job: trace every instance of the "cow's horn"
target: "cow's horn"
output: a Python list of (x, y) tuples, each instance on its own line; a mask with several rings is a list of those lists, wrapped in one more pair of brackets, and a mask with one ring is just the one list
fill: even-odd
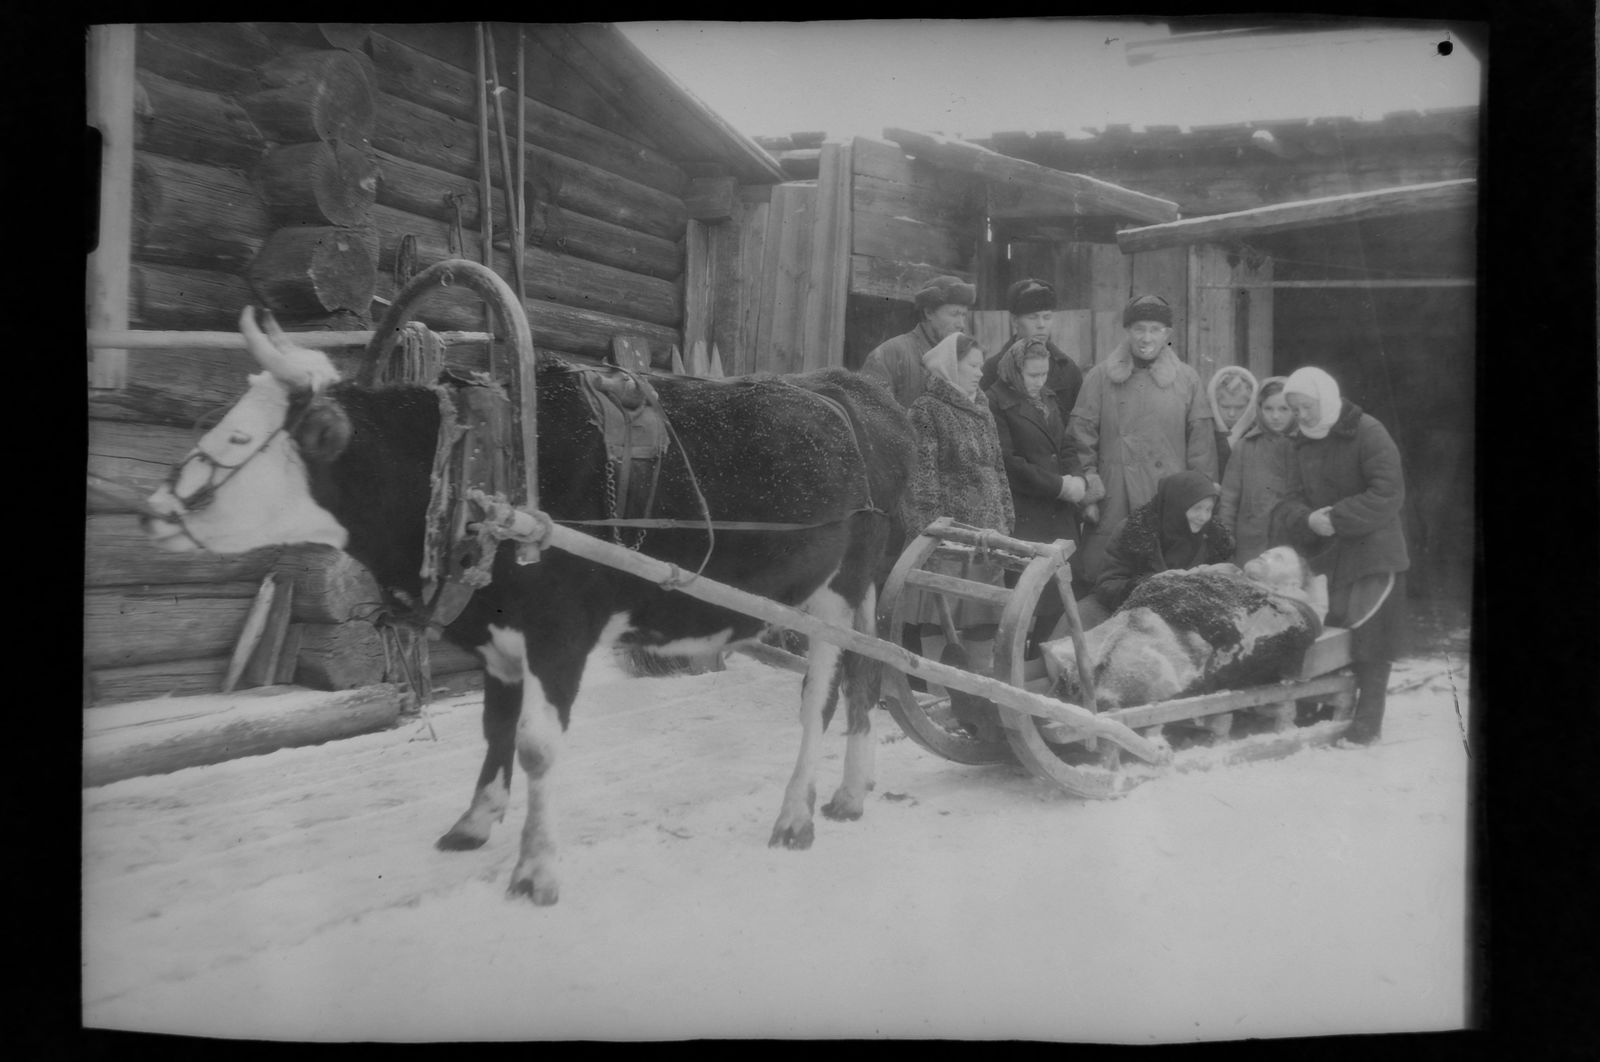
[[(256, 323), (254, 306), (247, 306), (241, 314), (239, 325), (249, 351), (263, 367), (276, 378), (292, 387), (299, 388), (308, 385), (307, 374), (284, 355), (275, 342), (262, 332)], [(281, 335), (281, 331), (269, 317), (269, 328)]]

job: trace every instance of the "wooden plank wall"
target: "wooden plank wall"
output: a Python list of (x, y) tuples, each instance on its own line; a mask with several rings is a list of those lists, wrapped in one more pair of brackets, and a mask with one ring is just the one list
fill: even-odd
[[(245, 272), (266, 238), (282, 224), (256, 195), (253, 171), (271, 145), (238, 102), (259, 87), (256, 71), (276, 58), (305, 49), (354, 48), (372, 84), (377, 113), (368, 150), (380, 172), (370, 226), (355, 234), (373, 248), (379, 271), (377, 296), (390, 299), (401, 241), (414, 236), (417, 267), (457, 253), (477, 259), (480, 223), (490, 216), (497, 239), (496, 269), (511, 276), (505, 187), (496, 152), (491, 203), (479, 201), (473, 24), (348, 26), (332, 41), (311, 23), (152, 23), (138, 25), (134, 51), (136, 80), (128, 314), (130, 328), (186, 330), (235, 327), (240, 308), (256, 300)], [(547, 28), (527, 27), (527, 305), (536, 343), (544, 349), (582, 357), (606, 357), (616, 333), (644, 337), (658, 365), (683, 337), (688, 177), (656, 141), (671, 130), (639, 128), (601, 70), (575, 69), (563, 59)], [(222, 564), (140, 550), (134, 517), (97, 500), (87, 514), (85, 583), (85, 666), (101, 701), (214, 688), (250, 601), (234, 593), (272, 569), (271, 551)], [(88, 472), (141, 489), (152, 488), (192, 442), (195, 418), (237, 399), (254, 364), (243, 351), (212, 350), (130, 350), (122, 388), (91, 391)], [(480, 305), (438, 297), (419, 313), (433, 328), (476, 330), (485, 322)], [(496, 28), (502, 85), (515, 77), (515, 32)], [(488, 366), (482, 349), (453, 348), (450, 363), (475, 370)], [(368, 321), (350, 317), (287, 323), (288, 327), (364, 327)], [(191, 609), (205, 618), (199, 629), (185, 616)], [(715, 302), (697, 312), (715, 317)]]
[(853, 185), (851, 193), (853, 230), (851, 235), (850, 294), (906, 300), (914, 289), (934, 275), (951, 274), (972, 282), (982, 212), (974, 204), (981, 187), (975, 179), (939, 170), (927, 162), (908, 157), (896, 144), (858, 137), (851, 144)]

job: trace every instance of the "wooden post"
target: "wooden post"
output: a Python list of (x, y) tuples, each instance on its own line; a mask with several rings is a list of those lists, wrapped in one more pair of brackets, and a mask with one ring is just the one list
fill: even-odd
[[(124, 329), (128, 328), (132, 234), (132, 190), (134, 155), (135, 59), (135, 25), (129, 24), (90, 27), (87, 59), (90, 77), (88, 122), (101, 133), (98, 241), (90, 257), (87, 302), (88, 323), (91, 329)], [(95, 351), (89, 360), (89, 387), (120, 390), (126, 383), (126, 351), (108, 348)]]
[[(697, 220), (690, 220), (687, 227), (685, 243), (685, 264), (683, 294), (683, 338), (682, 349), (692, 354), (696, 344), (708, 342), (712, 329), (711, 314), (713, 290), (713, 278), (711, 250), (713, 242), (711, 228), (707, 223)], [(689, 372), (693, 375), (701, 375), (695, 371), (691, 360)]]
[(849, 282), (853, 206), (852, 153), (848, 143), (826, 142), (821, 147), (811, 257), (804, 302), (804, 346), (800, 369), (844, 366), (845, 314)]

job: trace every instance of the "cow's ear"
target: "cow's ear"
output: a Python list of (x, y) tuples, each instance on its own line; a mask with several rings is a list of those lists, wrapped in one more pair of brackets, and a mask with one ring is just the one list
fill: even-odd
[(321, 463), (329, 462), (341, 455), (351, 439), (352, 428), (349, 418), (340, 405), (323, 397), (317, 397), (312, 399), (295, 434), (295, 440), (303, 455), (309, 460)]

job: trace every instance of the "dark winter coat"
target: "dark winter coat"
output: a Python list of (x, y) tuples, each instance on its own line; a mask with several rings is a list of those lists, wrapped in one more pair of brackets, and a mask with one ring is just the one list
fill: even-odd
[[(1045, 386), (1054, 393), (1061, 424), (1065, 430), (1083, 384), (1084, 374), (1072, 358), (1060, 349), (1051, 341), (1047, 340), (1047, 346), (1050, 356), (1050, 366)], [(999, 381), (998, 368), (1001, 358), (1019, 338), (1013, 335), (999, 352), (985, 359), (979, 385), (981, 390), (988, 392)]]
[(908, 332), (885, 341), (867, 355), (859, 371), (885, 385), (897, 403), (908, 411), (914, 402), (926, 389), (929, 376), (921, 359), (938, 341), (925, 319)]
[[(1314, 572), (1329, 576), (1329, 625), (1344, 626), (1352, 622), (1389, 582), (1389, 576), (1409, 569), (1409, 557), (1402, 527), (1401, 510), (1406, 493), (1399, 449), (1382, 423), (1345, 400), (1338, 418), (1324, 439), (1296, 438), (1287, 497), (1274, 509), (1271, 522), (1273, 538), (1296, 546), (1306, 554)], [(1391, 660), (1406, 647), (1404, 579), (1394, 581), (1385, 605), (1356, 631), (1351, 653), (1358, 662)], [(1328, 505), (1335, 535), (1322, 537), (1309, 528), (1309, 513)]]
[(1155, 496), (1157, 482), (1169, 475), (1186, 470), (1201, 471), (1216, 481), (1217, 471), (1212, 411), (1197, 373), (1168, 347), (1157, 356), (1148, 369), (1136, 370), (1126, 339), (1106, 358), (1088, 371), (1068, 425), (1082, 468), (1097, 472), (1106, 489), (1098, 524), (1085, 531), (1083, 547), (1086, 577), (1094, 581), (1104, 567), (1109, 538), (1123, 519)]
[[(1107, 611), (1115, 611), (1141, 583), (1151, 575), (1177, 567), (1164, 556), (1161, 541), (1159, 498), (1139, 507), (1114, 530), (1106, 551), (1106, 562), (1094, 586), (1094, 597)], [(1201, 528), (1202, 547), (1199, 556), (1183, 567), (1229, 562), (1233, 556), (1234, 542), (1227, 528), (1215, 516)]]
[[(1410, 564), (1400, 518), (1405, 492), (1399, 448), (1381, 423), (1347, 400), (1337, 420), (1324, 439), (1296, 437), (1286, 499), (1274, 510), (1273, 527), (1307, 555), (1315, 572), (1328, 575), (1330, 593), (1367, 575), (1408, 570)], [(1335, 534), (1329, 539), (1309, 529), (1309, 513), (1329, 505)]]
[(1295, 449), (1292, 437), (1267, 431), (1259, 425), (1244, 436), (1224, 473), (1217, 517), (1234, 535), (1236, 546), (1233, 562), (1241, 566), (1277, 543), (1271, 537), (1272, 512), (1288, 493)]
[(1029, 399), (1001, 380), (986, 391), (998, 434), (1001, 452), (1013, 499), (1015, 514), (1014, 536), (1028, 541), (1051, 542), (1060, 537), (1076, 541), (1078, 532), (1077, 506), (1060, 498), (1064, 476), (1082, 476), (1076, 456), (1048, 385), (1041, 395), (1044, 413)]
[(1010, 534), (1014, 523), (1014, 509), (995, 423), (981, 390), (969, 399), (943, 378), (929, 374), (926, 392), (912, 404), (908, 415), (916, 438), (918, 458), (911, 481), (910, 502), (917, 531), (940, 516), (950, 516), (957, 521)]

